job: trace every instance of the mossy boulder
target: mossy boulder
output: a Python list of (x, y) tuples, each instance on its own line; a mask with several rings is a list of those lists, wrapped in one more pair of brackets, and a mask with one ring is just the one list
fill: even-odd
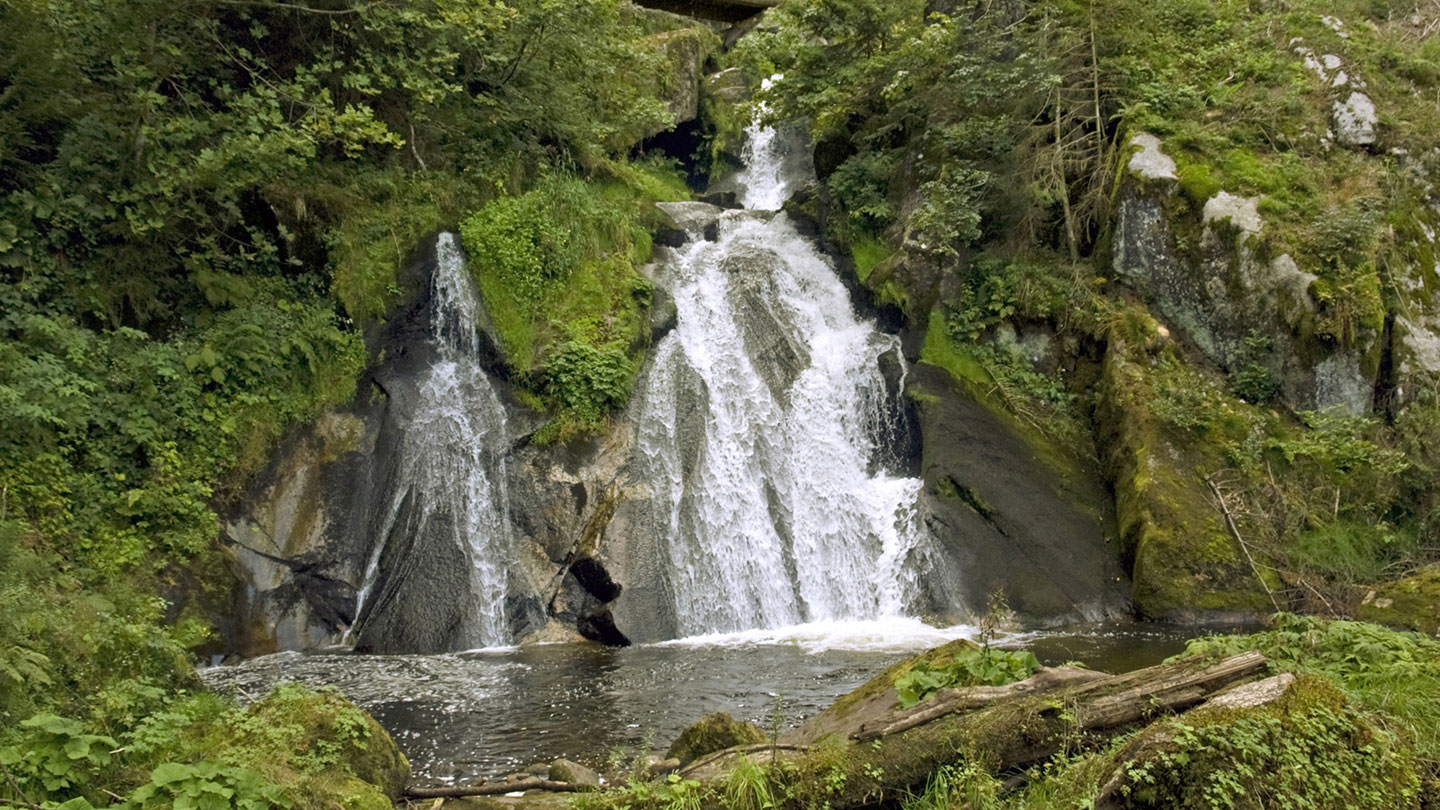
[(1396, 581), (1375, 587), (1366, 594), (1357, 612), (1361, 619), (1374, 623), (1414, 630), (1433, 635), (1440, 635), (1440, 565), (1432, 565), (1415, 574)]
[[(1096, 416), (1101, 455), (1115, 495), (1117, 519), (1122, 549), (1131, 571), (1134, 605), (1143, 619), (1179, 621), (1210, 621), (1255, 617), (1274, 609), (1256, 572), (1247, 564), (1242, 547), (1229, 532), (1203, 476), (1225, 466), (1218, 447), (1191, 437), (1157, 417), (1151, 407), (1156, 398), (1155, 377), (1164, 367), (1145, 349), (1131, 348), (1116, 338), (1106, 355)], [(1175, 350), (1168, 346), (1158, 346), (1155, 353)]]
[(252, 707), (242, 723), (230, 736), (224, 758), (260, 771), (277, 784), (290, 786), (287, 791), (301, 797), (327, 795), (342, 798), (344, 807), (362, 810), (400, 799), (411, 777), (411, 766), (390, 735), (368, 714), (336, 692), (313, 692), (295, 685), (285, 685)]
[(677, 758), (683, 763), (688, 763), (708, 754), (736, 746), (764, 743), (767, 737), (755, 724), (735, 720), (730, 714), (721, 712), (709, 714), (683, 732), (668, 749), (667, 758)]

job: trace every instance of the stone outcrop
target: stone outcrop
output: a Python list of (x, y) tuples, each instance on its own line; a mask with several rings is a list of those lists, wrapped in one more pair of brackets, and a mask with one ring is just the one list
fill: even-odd
[(1131, 140), (1138, 150), (1121, 185), (1113, 245), (1115, 275), (1136, 291), (1154, 312), (1175, 327), (1217, 365), (1230, 370), (1254, 362), (1266, 367), (1278, 384), (1282, 398), (1297, 411), (1339, 407), (1352, 414), (1369, 411), (1382, 364), (1383, 335), (1377, 324), (1361, 324), (1349, 345), (1338, 345), (1315, 334), (1319, 309), (1311, 291), (1318, 277), (1306, 272), (1287, 254), (1266, 260), (1258, 249), (1265, 225), (1255, 200), (1221, 191), (1204, 204), (1199, 227), (1184, 210), (1174, 175), (1154, 168), (1165, 165), (1157, 140), (1143, 133)]
[[(1119, 549), (1108, 499), (1096, 470), (1088, 473), (1076, 462), (1063, 474), (1045, 462), (1017, 425), (970, 396), (948, 372), (924, 363), (911, 368), (906, 380), (918, 414), (921, 450), (920, 472), (926, 484), (921, 506), (931, 534), (945, 545), (954, 570), (932, 580), (937, 583), (964, 583), (961, 599), (980, 615), (993, 591), (1003, 592), (1011, 609), (1029, 621), (1101, 620), (1129, 614), (1129, 583), (1119, 564)], [(935, 593), (931, 600), (938, 605), (953, 602), (955, 595)]]

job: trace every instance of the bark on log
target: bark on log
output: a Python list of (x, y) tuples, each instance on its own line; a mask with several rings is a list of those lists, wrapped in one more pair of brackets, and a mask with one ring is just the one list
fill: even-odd
[(809, 750), (808, 746), (788, 744), (775, 744), (763, 743), (729, 748), (702, 757), (676, 772), (682, 777), (693, 778), (703, 781), (727, 774), (732, 761), (737, 764), (741, 757), (748, 757), (755, 754), (775, 754), (784, 753), (788, 759)]
[(592, 788), (572, 783), (535, 779), (516, 782), (500, 782), (477, 785), (437, 788), (410, 787), (405, 792), (405, 797), (415, 799), (446, 798), (458, 798), (500, 795), (531, 790), (539, 790), (553, 792), (578, 792)]
[(1067, 686), (1075, 686), (1112, 677), (1103, 673), (1076, 667), (1043, 668), (1027, 679), (1007, 685), (941, 689), (921, 703), (907, 709), (898, 710), (874, 722), (863, 724), (857, 732), (851, 735), (852, 739), (864, 742), (904, 731), (950, 714), (979, 709), (1008, 698), (1051, 691)]

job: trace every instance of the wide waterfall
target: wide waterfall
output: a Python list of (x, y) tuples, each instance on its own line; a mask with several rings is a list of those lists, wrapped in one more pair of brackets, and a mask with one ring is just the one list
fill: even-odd
[(638, 467), (652, 494), (650, 524), (661, 560), (656, 570), (673, 605), (676, 630), (685, 635), (901, 615), (910, 608), (934, 550), (915, 513), (921, 481), (887, 473), (878, 462), (891, 449), (881, 446), (897, 420), (898, 384), (882, 373), (882, 359), (903, 370), (898, 341), (857, 317), (847, 291), (830, 264), (777, 208), (786, 200), (785, 138), (757, 126), (750, 129), (746, 168), (737, 180), (747, 210), (721, 212), (709, 206), (682, 203), (665, 206), (691, 238), (665, 265), (660, 282), (669, 288), (678, 309), (677, 327), (656, 348), (637, 403)]
[(389, 390), (393, 408), (393, 462), (375, 486), (374, 513), (369, 525), (375, 544), (359, 594), (358, 621), (361, 643), (383, 648), (399, 637), (410, 650), (442, 650), (510, 643), (505, 606), (510, 566), (515, 555), (508, 521), (504, 455), (508, 447), (505, 411), (479, 359), (478, 329), (480, 298), (453, 233), (438, 237), (428, 307), (427, 354), (420, 369)]

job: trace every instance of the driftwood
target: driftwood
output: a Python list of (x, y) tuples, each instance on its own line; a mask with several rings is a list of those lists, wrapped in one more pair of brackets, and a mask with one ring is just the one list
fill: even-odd
[(537, 790), (552, 792), (578, 792), (593, 789), (587, 786), (564, 782), (559, 782), (535, 778), (514, 782), (498, 782), (475, 785), (437, 788), (411, 787), (406, 790), (404, 796), (411, 799), (456, 798), (502, 795), (514, 792)]
[(873, 722), (864, 724), (850, 738), (860, 741), (868, 741), (907, 730), (949, 714), (979, 709), (1008, 698), (1051, 691), (1067, 686), (1074, 686), (1108, 678), (1107, 674), (1077, 667), (1043, 668), (1027, 679), (1007, 685), (940, 689), (921, 703), (908, 709), (898, 710)]

